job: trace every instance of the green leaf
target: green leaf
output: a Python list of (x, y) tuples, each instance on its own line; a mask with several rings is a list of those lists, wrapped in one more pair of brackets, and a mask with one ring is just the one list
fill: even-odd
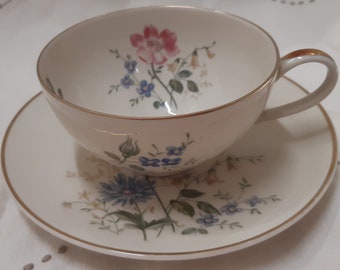
[(149, 70), (148, 69), (148, 74), (151, 78), (152, 80), (155, 76), (156, 75), (152, 75), (154, 74)]
[(242, 182), (239, 183), (239, 184), (241, 188), (241, 189), (245, 189), (246, 188), (251, 187), (251, 185), (247, 180), (246, 178), (242, 177)]
[(190, 92), (194, 92), (195, 93), (199, 92), (199, 89), (197, 85), (194, 81), (188, 80), (187, 83), (187, 87)]
[(164, 152), (160, 152), (158, 148), (155, 144), (151, 144), (152, 148), (156, 151), (157, 154), (155, 155), (161, 154)]
[(278, 195), (273, 195), (268, 198), (270, 199), (274, 202), (280, 201), (282, 200), (278, 197), (276, 196)]
[(192, 74), (192, 72), (188, 70), (182, 70), (175, 76), (178, 78), (182, 79), (190, 77)]
[(200, 228), (199, 227), (198, 232), (201, 234), (208, 234), (208, 231), (206, 229)]
[(147, 223), (147, 228), (150, 229), (159, 229), (161, 226), (166, 225), (170, 225), (171, 223), (170, 219), (166, 218), (164, 218), (157, 220), (153, 220)]
[(110, 152), (104, 151), (105, 154), (111, 158), (117, 161), (120, 161), (120, 157)]
[(223, 231), (224, 227), (222, 227), (228, 225), (227, 221), (228, 222), (229, 221), (225, 220), (223, 221), (219, 224), (220, 229), (222, 229)]
[(135, 223), (135, 224), (140, 222), (142, 219), (141, 215), (139, 214), (134, 214), (124, 210), (119, 210), (111, 213), (114, 214), (121, 220), (129, 221)]
[(184, 201), (172, 200), (171, 199), (170, 204), (171, 206), (178, 211), (185, 215), (192, 217), (195, 215), (195, 211), (193, 207), (188, 203)]
[(131, 213), (127, 211), (123, 210), (119, 210), (112, 213), (117, 216), (118, 219), (131, 222), (124, 225), (126, 226), (137, 228), (141, 230), (144, 230), (148, 225), (147, 221), (144, 220), (143, 215), (142, 215), (138, 213)]
[(257, 214), (261, 214), (259, 215), (263, 214), (256, 208), (253, 208), (250, 210), (251, 214), (255, 214), (253, 213)]
[(196, 198), (201, 196), (205, 194), (204, 193), (200, 191), (192, 189), (183, 189), (180, 191), (180, 195), (186, 198)]
[(234, 223), (230, 223), (229, 226), (230, 229), (234, 229), (235, 227), (238, 228), (243, 228), (243, 226), (238, 222), (232, 222)]
[(181, 233), (183, 234), (181, 235), (187, 235), (192, 234), (197, 232), (197, 229), (193, 227), (188, 228), (184, 229)]
[(169, 82), (169, 84), (172, 90), (178, 93), (182, 93), (184, 89), (183, 85), (179, 80), (171, 79)]
[(128, 223), (124, 224), (125, 229), (126, 228), (133, 229), (139, 229), (135, 224), (131, 223)]
[(212, 205), (211, 204), (207, 202), (200, 201), (198, 202), (197, 203), (197, 207), (204, 212), (210, 214), (217, 214), (221, 215), (220, 211)]
[(129, 167), (135, 170), (142, 171), (146, 170), (142, 167), (136, 165), (130, 164)]

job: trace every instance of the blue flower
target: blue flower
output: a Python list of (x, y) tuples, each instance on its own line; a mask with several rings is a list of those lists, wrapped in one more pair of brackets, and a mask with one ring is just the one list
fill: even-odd
[(169, 146), (165, 149), (167, 149), (167, 154), (168, 156), (172, 156), (173, 155), (178, 156), (182, 155), (184, 151), (187, 148), (185, 147), (187, 146), (183, 145), (179, 147), (171, 146)]
[(231, 203), (229, 203), (221, 207), (221, 212), (225, 212), (228, 215), (232, 215), (236, 213), (240, 212), (244, 209), (238, 207), (238, 204), (235, 202)]
[(200, 224), (202, 224), (206, 226), (210, 226), (220, 221), (219, 220), (219, 219), (215, 217), (211, 214), (207, 214), (202, 217), (197, 219), (196, 222)]
[(179, 158), (171, 159), (167, 158), (163, 158), (162, 161), (162, 165), (165, 166), (171, 166), (178, 165), (181, 161), (183, 159)]
[(149, 83), (145, 80), (142, 80), (140, 83), (140, 87), (139, 87), (136, 89), (138, 94), (146, 97), (150, 97), (151, 95), (152, 90), (154, 89), (154, 85), (153, 83)]
[(125, 61), (124, 63), (124, 67), (128, 72), (129, 74), (133, 74), (136, 70), (137, 62), (135, 60), (131, 60), (129, 61)]
[(120, 204), (124, 206), (129, 203), (130, 205), (141, 202), (145, 202), (150, 199), (154, 196), (153, 187), (154, 189), (155, 182), (148, 181), (144, 178), (138, 178), (134, 176), (132, 177), (128, 177), (123, 174), (119, 174), (113, 178), (115, 179), (108, 182), (100, 183), (100, 188), (99, 192), (102, 196), (102, 200), (106, 202), (110, 201), (114, 201), (114, 204)]
[(134, 81), (128, 74), (126, 75), (122, 78), (120, 82), (123, 87), (127, 89), (129, 89), (130, 86), (134, 85)]
[(160, 165), (160, 160), (158, 159), (150, 159), (146, 157), (140, 157), (139, 160), (142, 166), (143, 166), (159, 167)]
[(251, 206), (251, 207), (255, 207), (257, 204), (262, 203), (262, 199), (259, 198), (255, 195), (254, 195), (250, 198), (245, 200), (245, 202)]

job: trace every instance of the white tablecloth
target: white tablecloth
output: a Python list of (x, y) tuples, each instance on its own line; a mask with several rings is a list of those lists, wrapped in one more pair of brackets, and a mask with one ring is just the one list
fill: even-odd
[[(0, 140), (4, 135), (7, 127), (14, 115), (33, 95), (41, 90), (36, 74), (36, 62), (40, 51), (49, 40), (66, 28), (84, 19), (115, 10), (133, 7), (160, 4), (192, 5), (219, 9), (240, 15), (249, 19), (260, 25), (270, 33), (278, 43), (282, 55), (292, 50), (307, 47), (314, 47), (324, 50), (333, 56), (340, 67), (340, 2), (336, 0), (216, 0), (169, 1), (88, 0), (0, 0)], [(131, 260), (95, 253), (69, 244), (45, 232), (26, 218), (19, 210), (6, 185), (2, 175), (0, 181), (0, 269), (21, 269), (29, 263), (34, 264), (34, 269), (79, 269), (83, 270), (102, 269), (211, 269), (340, 269), (340, 218), (338, 208), (340, 204), (340, 192), (339, 177), (337, 173), (334, 181), (323, 198), (311, 212), (295, 225), (271, 239), (249, 248), (226, 255), (198, 260), (187, 261), (157, 262)], [(311, 71), (299, 69), (287, 74), (308, 89), (315, 87), (324, 75), (319, 66), (310, 65)], [(340, 125), (340, 83), (337, 88), (323, 103), (339, 134)], [(63, 244), (69, 248), (63, 253), (57, 252)], [(43, 257), (49, 254), (53, 257), (42, 263)]]

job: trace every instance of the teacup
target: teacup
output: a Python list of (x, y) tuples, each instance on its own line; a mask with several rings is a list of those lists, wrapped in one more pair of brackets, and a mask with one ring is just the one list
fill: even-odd
[[(333, 90), (337, 80), (337, 67), (331, 57), (322, 51), (314, 49), (302, 49), (280, 58), (278, 48), (272, 37), (257, 25), (237, 16), (220, 11), (189, 7), (162, 7), (158, 6), (123, 10), (93, 18), (71, 27), (54, 38), (43, 50), (38, 61), (37, 70), (44, 94), (60, 122), (79, 144), (113, 165), (147, 175), (169, 175), (181, 173), (214, 159), (248, 131), (254, 123), (294, 114), (317, 104)], [(311, 62), (323, 63), (327, 70), (326, 77), (320, 87), (300, 100), (271, 109), (265, 109), (272, 85), (289, 70), (296, 66)]]

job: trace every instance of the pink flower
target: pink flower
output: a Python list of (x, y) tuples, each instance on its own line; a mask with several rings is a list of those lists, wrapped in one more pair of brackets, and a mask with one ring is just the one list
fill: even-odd
[(177, 55), (180, 51), (176, 44), (177, 39), (176, 34), (166, 29), (159, 33), (158, 29), (152, 25), (147, 25), (149, 26), (145, 26), (143, 34), (133, 34), (130, 36), (131, 44), (137, 48), (137, 54), (141, 60), (149, 64), (153, 63), (157, 65), (161, 65), (165, 63), (169, 57), (173, 57)]

